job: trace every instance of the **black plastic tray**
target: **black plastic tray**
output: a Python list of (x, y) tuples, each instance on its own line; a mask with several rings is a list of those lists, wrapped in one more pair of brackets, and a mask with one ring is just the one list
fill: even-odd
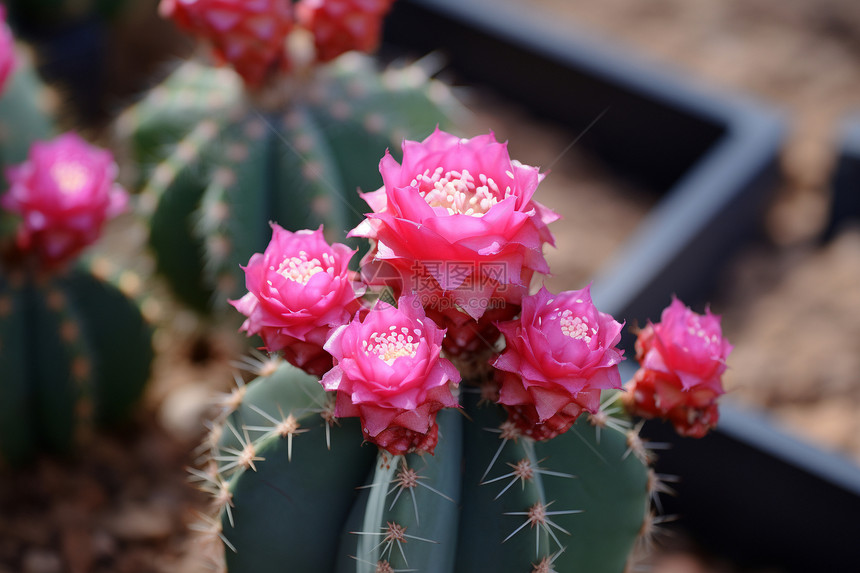
[[(584, 134), (578, 143), (603, 160), (610, 169), (664, 195), (626, 245), (594, 280), (593, 291), (598, 307), (632, 323), (658, 317), (673, 293), (689, 304), (701, 304), (711, 293), (725, 262), (759, 233), (763, 210), (778, 175), (778, 156), (785, 129), (782, 117), (760, 103), (695, 84), (674, 73), (588, 38), (579, 31), (536, 20), (523, 3), (519, 9), (488, 0), (399, 0), (386, 25), (386, 41), (417, 54), (440, 50), (459, 79), (475, 85), (484, 85), (577, 134)], [(848, 461), (805, 444), (777, 430), (762, 414), (725, 406), (719, 429), (703, 440), (681, 439), (661, 423), (647, 423), (644, 434), (655, 441), (669, 442), (672, 447), (660, 453), (656, 471), (679, 476), (678, 496), (664, 500), (666, 512), (680, 515), (679, 523), (699, 544), (745, 568), (767, 567), (786, 572), (860, 571), (860, 470)], [(855, 174), (860, 168), (860, 128), (853, 139)], [(855, 202), (860, 195), (855, 187), (849, 191)]]
[(849, 222), (860, 223), (860, 114), (845, 119), (842, 125), (839, 143), (839, 155), (832, 183), (832, 199), (830, 219), (824, 238), (829, 239), (833, 237), (843, 225)]

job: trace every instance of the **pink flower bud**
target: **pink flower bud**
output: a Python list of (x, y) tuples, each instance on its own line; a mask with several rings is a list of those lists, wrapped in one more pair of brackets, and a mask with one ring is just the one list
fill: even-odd
[(334, 330), (324, 348), (335, 357), (335, 365), (321, 380), (325, 389), (337, 391), (335, 415), (339, 417), (360, 416), (364, 438), (395, 455), (416, 451), (426, 451), (432, 454), (435, 447), (438, 428), (435, 421), (436, 414), (442, 407), (456, 407), (457, 403), (448, 385), (460, 383), (460, 374), (448, 360), (440, 357), (441, 345), (445, 332), (429, 319), (414, 296), (400, 297), (397, 308), (381, 302), (362, 318), (357, 316), (349, 323)]
[(550, 438), (567, 430), (582, 411), (594, 412), (599, 408), (600, 390), (621, 387), (618, 365), (623, 359), (623, 351), (618, 349), (622, 326), (609, 315), (598, 311), (592, 302), (590, 287), (575, 291), (567, 291), (554, 295), (545, 289), (523, 299), (521, 317), (516, 320), (500, 323), (499, 328), (506, 340), (506, 349), (492, 364), (497, 370), (497, 379), (501, 385), (499, 403), (506, 405), (510, 416), (523, 433), (538, 440)]
[(0, 5), (0, 94), (2, 94), (4, 88), (7, 80), (15, 65), (15, 59), (14, 40), (11, 31), (6, 23), (6, 11), (5, 6)]
[(290, 0), (162, 0), (159, 9), (161, 15), (172, 19), (182, 28), (210, 42), (216, 59), (231, 64), (249, 86), (256, 87), (263, 83), (269, 71), (275, 68), (285, 69), (289, 67), (285, 47), (285, 41), (293, 26), (293, 20)]
[(27, 161), (7, 169), (6, 175), (10, 185), (9, 191), (0, 199), (0, 206), (20, 215), (22, 220), (18, 229), (17, 242), (21, 250), (35, 254), (47, 264), (66, 262), (98, 239), (105, 221), (124, 211), (128, 202), (128, 195), (115, 181), (119, 170), (109, 152), (90, 145), (74, 133), (67, 133), (49, 142), (37, 142), (31, 147)]
[(550, 271), (542, 252), (544, 243), (554, 243), (547, 224), (558, 217), (531, 198), (542, 178), (536, 167), (525, 166), (510, 159), (505, 144), (498, 143), (492, 134), (464, 140), (438, 129), (422, 142), (405, 141), (403, 145), (403, 164), (398, 164), (389, 153), (381, 160), (380, 169), (384, 184), (379, 190), (362, 195), (373, 212), (350, 234), (375, 240), (375, 265), (385, 270), (386, 284), (398, 292), (418, 294), (423, 300), (432, 301), (444, 297), (476, 321), (482, 316), (493, 298), (518, 305), (535, 271), (545, 273)]
[(660, 323), (648, 325), (640, 331), (636, 344), (636, 357), (641, 366), (629, 385), (625, 403), (631, 413), (647, 418), (660, 417), (670, 420), (681, 435), (701, 437), (717, 424), (719, 415), (716, 404), (717, 397), (724, 393), (722, 375), (726, 368), (726, 359), (732, 347), (722, 335), (719, 317), (706, 310), (705, 315), (696, 314), (675, 297), (670, 306), (663, 310)]
[(359, 299), (364, 289), (354, 283), (353, 273), (349, 271), (348, 264), (355, 252), (345, 245), (337, 243), (330, 245), (325, 241), (321, 227), (315, 231), (305, 230), (291, 233), (272, 222), (273, 236), (263, 254), (254, 254), (244, 268), (248, 293), (236, 301), (230, 301), (233, 306), (248, 318), (240, 328), (250, 335), (259, 334), (269, 352), (282, 352), (288, 361), (312, 374), (320, 376), (332, 367), (331, 356), (322, 349), (331, 329), (347, 323), (361, 306)]
[(346, 52), (353, 50), (372, 52), (378, 45), (381, 33), (382, 20), (389, 10), (394, 0), (300, 0), (296, 5), (296, 14), (298, 22), (313, 33), (318, 60), (322, 62), (329, 61)]

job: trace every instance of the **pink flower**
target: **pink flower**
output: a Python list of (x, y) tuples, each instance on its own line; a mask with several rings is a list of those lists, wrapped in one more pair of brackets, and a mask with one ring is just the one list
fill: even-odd
[(322, 62), (329, 61), (346, 52), (353, 50), (371, 52), (376, 48), (379, 42), (382, 20), (389, 10), (394, 0), (300, 0), (296, 5), (296, 14), (298, 22), (313, 33), (318, 60)]
[(26, 162), (7, 169), (6, 175), (10, 185), (9, 191), (0, 199), (0, 206), (20, 215), (22, 219), (17, 235), (18, 245), (23, 251), (34, 253), (49, 264), (67, 261), (98, 239), (104, 222), (124, 211), (128, 201), (128, 195), (115, 181), (119, 170), (109, 152), (90, 145), (74, 133), (67, 133), (49, 142), (37, 142), (32, 145)]
[(615, 346), (620, 342), (622, 325), (607, 314), (598, 311), (592, 302), (590, 287), (575, 291), (566, 291), (554, 296), (543, 287), (537, 294), (523, 298), (521, 317), (517, 320), (505, 322), (498, 325), (507, 343), (505, 351), (493, 362), (501, 386), (499, 403), (506, 405), (511, 418), (525, 434), (539, 440), (551, 438), (567, 430), (583, 410), (595, 412), (599, 406), (600, 390), (621, 387), (618, 365), (623, 359), (623, 352)]
[(332, 367), (331, 356), (322, 349), (332, 327), (347, 323), (360, 308), (359, 298), (364, 292), (363, 287), (355, 285), (348, 264), (355, 252), (345, 245), (337, 243), (330, 245), (325, 241), (321, 227), (315, 231), (305, 230), (291, 233), (272, 222), (273, 237), (263, 253), (253, 254), (245, 268), (247, 294), (237, 301), (230, 301), (233, 306), (248, 318), (240, 328), (250, 335), (259, 334), (269, 352), (282, 352), (288, 361), (318, 377)]
[(716, 425), (719, 415), (716, 404), (717, 397), (724, 393), (721, 376), (726, 369), (726, 359), (732, 347), (722, 335), (719, 317), (706, 310), (705, 316), (695, 313), (675, 297), (663, 312), (660, 323), (648, 325), (640, 331), (636, 344), (636, 357), (641, 366), (628, 388), (626, 403), (630, 412), (647, 418), (660, 417), (671, 420), (680, 434), (700, 438)]
[(250, 87), (257, 87), (263, 83), (269, 71), (276, 68), (287, 69), (289, 66), (285, 49), (285, 41), (293, 26), (293, 19), (290, 0), (162, 0), (159, 9), (161, 15), (172, 19), (182, 28), (209, 41), (217, 60), (230, 63)]
[(3, 90), (7, 80), (15, 65), (14, 39), (10, 30), (6, 22), (6, 15), (5, 6), (0, 5), (0, 94)]
[(416, 451), (434, 452), (438, 428), (435, 421), (436, 412), (444, 407), (456, 407), (457, 403), (450, 390), (448, 383), (459, 384), (460, 374), (449, 361), (440, 357), (441, 345), (445, 332), (427, 317), (414, 296), (402, 296), (396, 308), (380, 301), (364, 318), (356, 317), (348, 324), (338, 327), (331, 335), (324, 348), (335, 357), (335, 365), (321, 380), (325, 389), (337, 391), (335, 415), (339, 417), (360, 416), (364, 437), (395, 455)]
[(547, 224), (558, 217), (531, 198), (542, 178), (536, 167), (525, 166), (509, 158), (506, 145), (496, 141), (492, 133), (464, 140), (438, 129), (422, 142), (407, 141), (403, 142), (403, 164), (398, 164), (388, 152), (379, 164), (384, 186), (363, 196), (373, 212), (350, 234), (374, 240), (375, 258), (387, 270), (386, 283), (398, 292), (419, 294), (425, 301), (444, 295), (474, 320), (480, 318), (493, 298), (517, 304), (525, 293), (534, 272), (548, 273), (549, 269), (542, 252), (544, 243), (554, 243)]

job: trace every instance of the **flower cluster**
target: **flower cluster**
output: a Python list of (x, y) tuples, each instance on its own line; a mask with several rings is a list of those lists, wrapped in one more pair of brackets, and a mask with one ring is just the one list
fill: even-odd
[(250, 87), (258, 87), (264, 83), (270, 72), (277, 70), (289, 71), (292, 64), (287, 48), (288, 38), (296, 26), (308, 31), (313, 37), (317, 61), (326, 62), (350, 50), (372, 51), (378, 44), (382, 19), (387, 13), (394, 0), (300, 0), (294, 4), (289, 0), (161, 0), (159, 10), (162, 15), (172, 19), (182, 28), (208, 41), (218, 62), (231, 64)]
[(547, 225), (558, 216), (532, 198), (542, 177), (537, 167), (526, 166), (510, 158), (506, 144), (497, 142), (492, 133), (464, 140), (438, 129), (422, 142), (404, 141), (402, 165), (387, 153), (379, 164), (384, 186), (362, 196), (373, 212), (350, 234), (371, 240), (373, 264), (367, 266), (366, 279), (371, 285), (391, 288), (395, 293), (412, 292), (417, 294), (429, 313), (450, 331), (446, 350), (453, 354), (476, 351), (478, 336), (491, 344), (498, 335), (493, 322), (515, 316), (535, 273), (548, 273), (549, 269), (542, 251), (544, 244), (554, 244)]
[(670, 420), (682, 436), (701, 437), (717, 424), (719, 416), (716, 399), (724, 393), (721, 380), (726, 367), (726, 359), (732, 347), (722, 334), (719, 317), (707, 310), (705, 315), (698, 315), (676, 298), (663, 312), (659, 324), (649, 324), (639, 332), (635, 348), (640, 368), (629, 385), (626, 399), (629, 412), (647, 418), (658, 417)]
[(44, 265), (58, 265), (69, 261), (100, 237), (104, 223), (124, 211), (128, 202), (128, 194), (116, 182), (118, 168), (110, 153), (89, 144), (74, 133), (67, 133), (51, 141), (33, 143), (26, 162), (6, 169), (9, 191), (0, 198), (0, 206), (20, 216), (16, 240), (18, 249), (23, 253), (33, 255)]
[[(438, 437), (435, 415), (443, 407), (458, 407), (454, 391), (463, 377), (470, 384), (484, 383), (485, 395), (504, 407), (520, 434), (544, 441), (568, 430), (582, 412), (598, 412), (601, 390), (622, 388), (618, 366), (624, 355), (618, 346), (623, 325), (593, 305), (590, 287), (554, 294), (544, 288), (528, 295), (532, 276), (549, 271), (541, 249), (554, 241), (546, 225), (558, 217), (532, 198), (542, 176), (538, 169), (510, 160), (506, 146), (489, 134), (465, 140), (437, 130), (422, 142), (405, 141), (401, 164), (387, 153), (379, 164), (384, 186), (363, 196), (372, 211), (350, 235), (369, 239), (372, 247), (363, 260), (360, 280), (346, 269), (353, 252), (344, 245), (325, 243), (321, 230), (290, 233), (273, 224), (274, 237), (264, 253), (253, 255), (245, 270), (248, 293), (233, 305), (248, 317), (242, 328), (250, 335), (260, 334), (268, 351), (282, 352), (289, 361), (320, 377), (325, 389), (336, 393), (335, 415), (360, 417), (364, 438), (394, 454), (418, 451), (433, 453)], [(721, 391), (719, 380), (729, 346), (714, 330), (713, 317), (678, 316), (676, 300), (661, 324), (648, 327), (636, 350), (651, 378), (659, 381), (650, 398), (667, 404), (669, 381), (678, 381), (676, 393), (687, 401), (672, 399), (671, 406), (686, 408), (685, 415), (703, 400), (710, 406)], [(397, 306), (378, 301), (372, 306), (361, 298), (365, 291), (389, 292)], [(681, 321), (693, 334), (689, 340), (668, 324)], [(647, 394), (638, 374), (635, 396)], [(483, 369), (463, 369), (483, 362)]]
[(15, 66), (14, 39), (10, 30), (6, 22), (6, 11), (5, 6), (0, 5), (0, 94), (2, 94), (6, 82)]

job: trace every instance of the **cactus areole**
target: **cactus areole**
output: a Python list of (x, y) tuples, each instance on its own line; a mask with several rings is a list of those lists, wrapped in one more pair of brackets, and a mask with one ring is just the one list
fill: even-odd
[[(489, 571), (536, 573), (562, 572), (619, 573), (630, 569), (633, 549), (652, 530), (651, 495), (665, 489), (649, 468), (650, 458), (626, 411), (618, 365), (624, 357), (618, 346), (623, 325), (595, 307), (588, 287), (555, 294), (543, 289), (528, 295), (528, 282), (548, 269), (541, 249), (554, 241), (547, 225), (558, 217), (533, 197), (543, 176), (535, 169), (512, 160), (491, 134), (463, 140), (438, 129), (422, 141), (405, 141), (401, 163), (387, 155), (381, 160), (382, 187), (363, 196), (372, 211), (351, 233), (373, 242), (359, 273), (349, 276), (339, 259), (353, 256), (345, 245), (326, 243), (319, 231), (288, 232), (275, 225), (269, 246), (245, 265), (247, 293), (233, 303), (247, 318), (242, 328), (250, 336), (260, 335), (270, 356), (252, 364), (257, 377), (223, 399), (223, 412), (209, 440), (210, 462), (193, 474), (213, 496), (215, 513), (197, 526), (214, 544), (213, 563), (233, 573), (280, 571), (358, 573), (417, 571), (439, 573)], [(714, 317), (696, 315), (675, 301), (653, 332), (649, 348), (666, 347), (673, 358), (645, 358), (642, 367), (682, 380), (675, 392), (698, 404), (698, 386), (716, 390), (729, 348)], [(678, 341), (675, 322), (693, 330), (694, 346)], [(704, 379), (684, 385), (691, 364)]]

